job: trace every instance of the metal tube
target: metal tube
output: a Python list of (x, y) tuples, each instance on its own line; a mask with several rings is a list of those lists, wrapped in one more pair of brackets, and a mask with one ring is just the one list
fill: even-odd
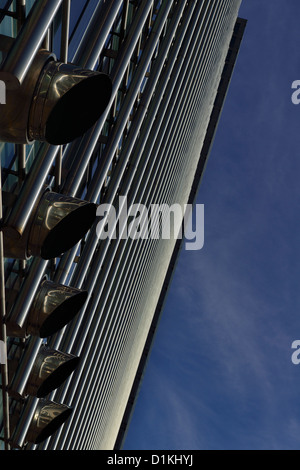
[(118, 0), (116, 1), (104, 2), (99, 2), (96, 8), (78, 47), (73, 57), (72, 62), (82, 66), (83, 67), (93, 69), (104, 46), (105, 42), (114, 22), (118, 12), (123, 3), (123, 0)]
[[(130, 85), (137, 93), (128, 93), (125, 98), (119, 113), (118, 118), (119, 125), (114, 128), (110, 134), (108, 143), (106, 145), (104, 155), (101, 157), (107, 162), (104, 168), (101, 168), (101, 176), (97, 170), (96, 170), (92, 181), (87, 192), (87, 200), (96, 201), (99, 193), (99, 189), (103, 184), (107, 172), (107, 168), (110, 164), (117, 149), (119, 142), (129, 118), (133, 106), (136, 99), (136, 96), (139, 91), (150, 63), (166, 20), (172, 5), (172, 1), (163, 3), (161, 7), (150, 35), (133, 78)], [(181, 2), (181, 6), (184, 7), (185, 2)], [(146, 112), (145, 106), (143, 109), (144, 113)], [(157, 82), (157, 76), (153, 75), (156, 79)]]
[(20, 449), (24, 445), (26, 436), (37, 406), (39, 401), (40, 400), (34, 397), (29, 397), (26, 404), (22, 414), (21, 418), (16, 427), (13, 434), (12, 439), (14, 447), (19, 447)]
[[(4, 435), (5, 443), (5, 449), (9, 450), (10, 448), (9, 442), (10, 436), (9, 403), (9, 399), (7, 390), (8, 382), (7, 350), (7, 345), (6, 326), (4, 322), (6, 312), (5, 303), (5, 286), (4, 263), (3, 236), (2, 230), (0, 233), (0, 340), (3, 341), (5, 352), (5, 356), (3, 365), (1, 362), (1, 380), (2, 396), (3, 418)], [(2, 221), (2, 186), (1, 171), (0, 174), (0, 221)]]
[(61, 38), (61, 42), (60, 61), (66, 63), (67, 63), (68, 59), (68, 44), (69, 34), (70, 14), (71, 0), (63, 0), (62, 11), (62, 25)]
[(19, 182), (22, 182), (25, 176), (26, 158), (26, 146), (23, 144), (17, 144), (16, 147), (18, 158), (18, 172)]
[(64, 159), (63, 165), (68, 166), (68, 154), (73, 162), (75, 154), (75, 161), (72, 167), (72, 172), (70, 172), (62, 189), (66, 193), (72, 196), (76, 194), (77, 191), (87, 167), (92, 153), (94, 149), (110, 108), (114, 102), (117, 93), (128, 65), (131, 56), (135, 48), (143, 27), (153, 3), (153, 0), (143, 0), (136, 14), (126, 40), (122, 45), (118, 55), (118, 59), (111, 74), (113, 85), (113, 89), (110, 101), (108, 105), (107, 110), (101, 117), (95, 126), (89, 131), (86, 134), (78, 145), (78, 142), (70, 145)]
[(17, 28), (18, 32), (19, 32), (25, 20), (26, 16), (26, 0), (17, 0), (16, 4), (17, 20)]
[(38, 0), (33, 6), (26, 20), (12, 46), (4, 62), (0, 73), (0, 77), (5, 81), (7, 88), (15, 89), (21, 85), (28, 70), (34, 58), (37, 51), (41, 44), (49, 26), (61, 4), (62, 0)]
[[(68, 46), (69, 34), (70, 16), (71, 0), (63, 0), (62, 9), (62, 22), (61, 39), (60, 62), (67, 63), (68, 61)], [(62, 164), (63, 149), (61, 145), (56, 156), (55, 163), (55, 177), (54, 190), (59, 191), (61, 186)]]
[(38, 153), (31, 167), (31, 170), (26, 179), (19, 193), (17, 201), (10, 214), (3, 229), (7, 236), (13, 239), (19, 239), (22, 235), (24, 231), (32, 210), (38, 198), (41, 194), (42, 189), (44, 185), (59, 148), (58, 146), (52, 146), (45, 144), (40, 146)]
[(29, 342), (28, 346), (25, 352), (24, 357), (22, 361), (22, 366), (15, 375), (11, 386), (14, 394), (18, 394), (22, 396), (32, 369), (32, 365), (36, 359), (42, 343), (42, 340), (39, 338), (31, 338)]
[(16, 328), (21, 330), (24, 326), (28, 312), (43, 276), (48, 261), (42, 260), (35, 258), (32, 263), (28, 275), (24, 281), (19, 294), (13, 306), (12, 310), (8, 313), (6, 321), (12, 323)]

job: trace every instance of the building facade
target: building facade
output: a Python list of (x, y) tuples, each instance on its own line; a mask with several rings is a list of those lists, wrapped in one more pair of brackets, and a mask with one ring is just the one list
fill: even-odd
[[(1, 445), (3, 449), (42, 450), (121, 449), (178, 254), (182, 244), (183, 210), (179, 217), (180, 228), (173, 222), (168, 236), (162, 237), (163, 225), (174, 205), (193, 204), (213, 139), (245, 27), (245, 21), (237, 17), (241, 0), (32, 0), (0, 0), (0, 89), (1, 211), (0, 257), (1, 261), (1, 396), (0, 417)], [(148, 216), (153, 206), (159, 209), (150, 221)]]

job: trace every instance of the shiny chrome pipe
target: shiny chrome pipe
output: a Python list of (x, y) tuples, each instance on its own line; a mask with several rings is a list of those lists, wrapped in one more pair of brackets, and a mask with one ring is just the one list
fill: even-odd
[[(76, 194), (80, 185), (81, 181), (91, 157), (93, 151), (95, 147), (108, 114), (104, 113), (92, 130), (88, 131), (81, 141), (70, 146), (64, 156), (63, 165), (70, 167), (69, 161), (75, 162), (72, 165), (72, 172), (69, 172), (61, 191), (72, 196)], [(120, 87), (129, 62), (137, 43), (143, 27), (153, 4), (153, 0), (143, 0), (139, 7), (125, 41), (122, 45), (118, 53), (118, 59), (110, 75), (113, 85), (113, 89), (110, 101), (107, 108), (110, 109), (116, 97), (119, 87)]]
[[(68, 50), (69, 30), (70, 16), (71, 4), (71, 0), (63, 0), (62, 9), (62, 25), (61, 40), (60, 61), (64, 63), (68, 63)], [(73, 61), (71, 62), (75, 63), (77, 62)]]
[(93, 69), (95, 68), (96, 63), (103, 48), (108, 35), (112, 27), (118, 13), (123, 3), (123, 0), (116, 0), (118, 1), (102, 2), (98, 2), (98, 3), (76, 51), (71, 62), (77, 63), (83, 67)]
[(15, 374), (10, 384), (10, 394), (18, 398), (24, 396), (24, 392), (26, 388), (27, 383), (31, 373), (32, 367), (37, 358), (37, 357), (42, 345), (42, 340), (38, 338), (32, 338), (28, 343), (26, 350), (24, 354), (24, 359)]
[(14, 417), (12, 425), (12, 437), (11, 435), (12, 446), (20, 449), (27, 443), (26, 438), (27, 434), (38, 405), (39, 399), (35, 397), (30, 397), (26, 402), (22, 411), (19, 408), (18, 403), (13, 416)]
[[(7, 389), (8, 385), (8, 376), (7, 353), (7, 335), (5, 321), (6, 312), (5, 287), (4, 257), (3, 236), (2, 231), (0, 231), (0, 340), (4, 343), (5, 353), (4, 363), (1, 363), (1, 382), (2, 402), (4, 437), (5, 442), (4, 444), (5, 450), (9, 450), (10, 446), (9, 442), (10, 436), (9, 401), (9, 398)], [(2, 222), (3, 211), (2, 202), (2, 176), (0, 171), (0, 222)]]
[(13, 240), (19, 240), (24, 232), (32, 210), (36, 203), (44, 187), (46, 179), (55, 160), (59, 147), (55, 146), (50, 146), (48, 143), (40, 146), (30, 171), (19, 193), (18, 198), (12, 209), (12, 210), (7, 219), (3, 230), (7, 237)]
[(28, 313), (33, 301), (39, 286), (44, 276), (44, 272), (48, 261), (36, 258), (33, 261), (30, 269), (28, 275), (24, 281), (17, 298), (11, 310), (7, 314), (6, 319), (6, 323), (11, 323), (12, 330), (10, 334), (15, 333), (18, 337), (24, 328), (26, 323)]
[(25, 22), (13, 44), (2, 66), (0, 73), (0, 79), (4, 80), (8, 89), (16, 89), (21, 85), (32, 62), (41, 44), (49, 26), (62, 2), (62, 0), (38, 0), (33, 6)]
[[(171, 9), (173, 0), (163, 3), (159, 11), (148, 40), (136, 70), (130, 86), (137, 93), (129, 93), (126, 95), (118, 116), (118, 121), (119, 125), (112, 129), (102, 157), (106, 163), (101, 170), (101, 174), (96, 170), (93, 178), (89, 186), (86, 197), (91, 201), (98, 201), (99, 189), (103, 184), (109, 166), (114, 156), (128, 120), (138, 93), (140, 89), (153, 55), (158, 43), (167, 18)], [(186, 2), (181, 2), (181, 6), (179, 12), (180, 16)], [(153, 81), (157, 83), (158, 78), (155, 74)], [(153, 90), (155, 85), (153, 84), (152, 90), (149, 90), (148, 97)], [(144, 115), (146, 111), (145, 106), (142, 110)], [(131, 143), (135, 140), (130, 138)]]

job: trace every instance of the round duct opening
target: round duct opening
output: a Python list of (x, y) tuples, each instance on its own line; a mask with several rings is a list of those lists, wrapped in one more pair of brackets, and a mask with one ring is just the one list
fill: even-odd
[(71, 321), (81, 308), (84, 304), (87, 298), (88, 293), (84, 291), (73, 295), (73, 296), (68, 298), (61, 304), (57, 306), (51, 314), (45, 320), (42, 324), (40, 328), (39, 334), (41, 338), (45, 338), (52, 335), (61, 329), (65, 326)]
[(60, 98), (50, 113), (46, 123), (45, 136), (47, 142), (54, 145), (65, 144), (72, 141), (81, 136), (96, 123), (109, 103), (112, 90), (111, 82), (108, 76), (104, 74), (98, 74), (85, 78), (80, 82), (74, 86)]
[(52, 402), (41, 399), (38, 404), (34, 416), (30, 425), (28, 431), (26, 438), (27, 442), (30, 442), (34, 444), (38, 444), (44, 441), (58, 430), (64, 423), (68, 419), (72, 412), (71, 408), (65, 405)]
[(44, 441), (58, 430), (70, 416), (73, 410), (69, 408), (65, 408), (59, 415), (55, 416), (51, 422), (38, 434), (34, 442), (34, 444), (38, 444)]
[(96, 214), (96, 205), (92, 203), (89, 203), (77, 208), (67, 215), (50, 230), (41, 247), (41, 257), (47, 260), (58, 256), (67, 251), (79, 242), (84, 237), (86, 233), (91, 227), (95, 220)]
[(33, 256), (40, 256), (46, 260), (57, 257), (70, 249), (80, 241), (86, 234), (93, 224), (96, 218), (97, 205), (93, 203), (50, 191), (46, 191), (42, 196), (40, 200), (31, 223), (27, 246), (27, 254)]
[(33, 301), (28, 315), (25, 333), (43, 338), (49, 337), (57, 332), (69, 323), (78, 313), (83, 306), (87, 299), (88, 291), (78, 289), (73, 287), (55, 283), (47, 280), (42, 282)]
[(79, 357), (72, 357), (67, 360), (59, 365), (54, 371), (50, 371), (49, 375), (40, 386), (35, 394), (39, 398), (45, 397), (47, 395), (58, 388), (74, 371), (77, 367), (79, 363), (80, 359)]

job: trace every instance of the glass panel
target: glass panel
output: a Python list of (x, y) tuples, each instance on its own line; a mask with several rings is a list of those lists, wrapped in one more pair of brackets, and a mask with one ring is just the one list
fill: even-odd
[(14, 30), (15, 32), (16, 26), (16, 20), (6, 15), (0, 24), (0, 34), (7, 35), (5, 36), (15, 37)]
[(0, 9), (4, 9), (5, 10), (9, 9), (10, 5), (11, 4), (13, 0), (0, 0)]
[(4, 142), (0, 142), (0, 150), (1, 162), (1, 166), (5, 168), (9, 168), (11, 164), (12, 160), (14, 156), (14, 144), (9, 143), (5, 144)]
[(37, 0), (27, 0), (26, 3), (26, 15), (28, 15), (30, 11), (30, 10), (35, 2)]

